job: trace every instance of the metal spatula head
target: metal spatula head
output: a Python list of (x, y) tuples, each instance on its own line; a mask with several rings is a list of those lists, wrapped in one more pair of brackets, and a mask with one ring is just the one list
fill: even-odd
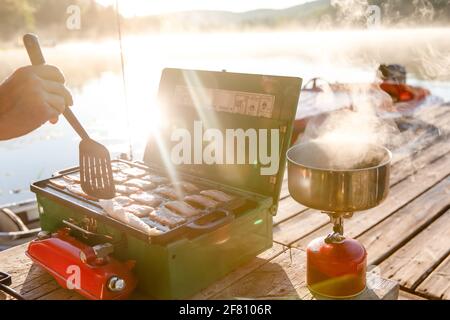
[(87, 194), (100, 199), (112, 199), (115, 195), (115, 185), (114, 183), (109, 151), (101, 144), (91, 139), (83, 139), (80, 143), (79, 147), (80, 181), (82, 190)]

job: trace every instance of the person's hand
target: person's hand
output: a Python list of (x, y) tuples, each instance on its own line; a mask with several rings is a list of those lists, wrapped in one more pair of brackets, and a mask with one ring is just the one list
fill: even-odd
[(38, 66), (27, 66), (18, 69), (0, 85), (0, 140), (4, 140), (21, 136), (39, 127), (48, 121), (56, 124), (59, 114), (63, 113), (66, 106), (71, 106), (73, 103), (71, 94), (64, 84), (65, 80), (63, 74), (57, 67), (49, 65), (40, 65)]

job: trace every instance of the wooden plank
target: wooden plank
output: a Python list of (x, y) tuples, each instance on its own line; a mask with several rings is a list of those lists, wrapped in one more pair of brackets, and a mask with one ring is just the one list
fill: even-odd
[(427, 166), (431, 162), (435, 161), (440, 158), (444, 156), (450, 152), (450, 144), (446, 141), (440, 141), (425, 149), (414, 152), (407, 157), (403, 158), (402, 161), (392, 167), (390, 179), (391, 185), (394, 185), (409, 176), (416, 173), (419, 170)]
[(368, 264), (378, 264), (419, 232), (450, 207), (450, 176), (449, 176), (428, 191), (424, 193), (414, 200), (362, 235), (358, 239), (365, 247), (368, 253)]
[[(305, 280), (306, 272), (305, 268), (306, 264), (305, 252), (301, 250), (293, 249), (284, 252), (274, 259), (252, 272), (238, 282), (214, 296), (214, 299), (228, 299), (232, 298), (243, 299), (285, 299), (290, 300), (295, 299), (310, 300), (324, 297), (314, 297), (307, 288)], [(362, 294), (353, 299), (396, 299), (398, 296), (398, 283), (383, 279), (374, 274), (368, 273), (368, 289)]]
[(295, 241), (300, 238), (304, 237), (313, 231), (325, 225), (329, 222), (328, 216), (316, 210), (309, 209), (273, 227), (273, 237), (274, 241), (287, 246), (291, 245)]
[(49, 292), (47, 292), (38, 298), (36, 299), (39, 300), (84, 300), (86, 299), (74, 291), (70, 290), (64, 289), (60, 287), (55, 290), (53, 290)]
[(308, 208), (302, 205), (295, 201), (291, 196), (280, 201), (277, 213), (273, 218), (273, 222), (275, 226), (276, 225), (308, 209)]
[(439, 299), (450, 300), (450, 256), (447, 257), (427, 278), (417, 287), (416, 291), (424, 295)]
[(399, 296), (398, 300), (426, 300), (426, 299), (422, 297), (402, 290), (399, 291)]
[(239, 281), (213, 297), (214, 299), (238, 297), (253, 298), (262, 298), (289, 297), (300, 298), (307, 295), (306, 291), (301, 289), (305, 287), (305, 270), (306, 264), (304, 251), (299, 250), (289, 249), (277, 257), (249, 274)]
[[(25, 280), (30, 281), (34, 279), (47, 276), (46, 275), (45, 271), (38, 267), (33, 265), (32, 261), (24, 254), (29, 243), (27, 243), (9, 249), (1, 252), (0, 255), (0, 270), (1, 270), (10, 274), (12, 278), (12, 283), (11, 287), (17, 290), (21, 292), (23, 284)], [(48, 281), (48, 276), (43, 282)]]
[(414, 118), (416, 118), (426, 122), (435, 123), (440, 119), (444, 117), (448, 117), (450, 112), (450, 110), (446, 104), (437, 104), (420, 110), (415, 114)]
[[(409, 130), (401, 134), (402, 139), (403, 143), (392, 150), (393, 154), (392, 164), (394, 165), (401, 162), (405, 159), (410, 158), (412, 154), (420, 152), (438, 142), (443, 140), (440, 130), (436, 128), (432, 129), (431, 128), (425, 129), (421, 129), (416, 130)], [(450, 124), (450, 118), (449, 121)]]
[[(369, 210), (355, 213), (353, 217), (345, 221), (344, 226), (344, 234), (349, 237), (355, 238), (359, 236), (364, 232), (377, 224), (418, 196), (446, 177), (450, 172), (450, 154), (446, 155), (419, 171), (414, 175), (410, 177), (391, 188), (388, 198), (379, 206)], [(292, 244), (293, 247), (302, 248), (304, 249), (311, 240), (320, 236), (326, 235), (331, 229), (331, 225), (326, 225), (304, 237)], [(288, 242), (297, 235), (292, 235)], [(296, 223), (301, 225), (301, 220)]]
[(207, 299), (217, 294), (221, 291), (235, 283), (245, 276), (251, 272), (269, 261), (283, 252), (286, 248), (279, 244), (274, 243), (272, 248), (266, 251), (259, 255), (243, 266), (235, 270), (220, 280), (214, 283), (193, 296), (189, 299), (200, 300)]
[(382, 277), (397, 280), (402, 287), (414, 290), (448, 255), (450, 251), (449, 245), (450, 241), (450, 209), (448, 211), (400, 249), (384, 261), (379, 266)]
[[(39, 286), (34, 286), (33, 289), (29, 290), (25, 293), (22, 293), (27, 300), (34, 300), (38, 299), (55, 291), (56, 290), (63, 289), (57, 283), (54, 279), (50, 279), (49, 281)], [(24, 285), (26, 286), (28, 283), (25, 282)]]
[[(401, 162), (405, 165), (405, 161), (409, 162), (413, 162), (414, 166), (418, 167), (419, 163), (415, 164), (417, 155), (426, 150), (426, 153), (438, 152), (439, 156), (449, 152), (450, 146), (447, 142), (450, 131), (450, 108), (441, 107), (437, 107), (433, 107), (429, 109), (428, 108), (421, 111), (424, 114), (414, 117), (435, 126), (439, 129), (439, 136), (434, 141), (428, 139), (425, 144), (422, 143), (416, 144), (412, 149), (409, 145), (405, 150), (401, 148), (396, 153), (394, 156), (393, 163)], [(391, 175), (391, 179), (396, 177)], [(440, 148), (436, 147), (440, 146)]]
[[(22, 283), (14, 288), (17, 291), (27, 299), (33, 300), (47, 293), (59, 288), (59, 286), (56, 282), (48, 273), (41, 269), (43, 273), (42, 276), (30, 280), (26, 278)], [(33, 267), (39, 268), (39, 267), (33, 264)]]

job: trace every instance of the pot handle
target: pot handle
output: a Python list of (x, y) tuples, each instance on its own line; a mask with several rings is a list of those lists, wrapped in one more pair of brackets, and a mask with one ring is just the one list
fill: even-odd
[(210, 232), (230, 223), (234, 220), (234, 214), (230, 210), (222, 209), (215, 209), (208, 213), (208, 214), (189, 223), (185, 226), (190, 230), (190, 234), (194, 236), (198, 236)]

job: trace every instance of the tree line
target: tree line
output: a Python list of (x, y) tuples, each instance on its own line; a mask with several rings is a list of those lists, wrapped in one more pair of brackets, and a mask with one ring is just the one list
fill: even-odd
[[(37, 32), (47, 34), (56, 40), (73, 37), (100, 36), (110, 35), (116, 32), (116, 17), (114, 8), (112, 6), (106, 7), (99, 5), (93, 0), (2, 0), (0, 3), (0, 36), (1, 40), (10, 40), (26, 32)], [(69, 28), (67, 22), (73, 12), (67, 9), (76, 5), (79, 10), (81, 23), (80, 28)]]
[[(124, 32), (128, 34), (135, 33), (171, 31), (208, 31), (258, 29), (258, 28), (277, 29), (292, 27), (315, 29), (347, 27), (364, 27), (367, 20), (364, 14), (364, 7), (360, 11), (356, 5), (362, 6), (361, 2), (353, 2), (334, 0), (318, 0), (281, 10), (258, 10), (241, 13), (236, 13), (221, 11), (203, 11), (179, 12), (157, 15), (122, 18)], [(101, 6), (94, 0), (0, 0), (0, 40), (14, 39), (26, 32), (37, 32), (44, 37), (55, 41), (71, 38), (87, 38), (111, 36), (117, 36), (117, 17), (113, 6)], [(436, 26), (448, 25), (450, 21), (450, 5), (449, 0), (369, 0), (365, 5), (376, 5), (380, 8), (382, 25), (387, 27)], [(75, 5), (79, 9), (81, 24), (80, 28), (71, 29), (67, 26), (67, 22), (71, 15), (67, 8)]]

